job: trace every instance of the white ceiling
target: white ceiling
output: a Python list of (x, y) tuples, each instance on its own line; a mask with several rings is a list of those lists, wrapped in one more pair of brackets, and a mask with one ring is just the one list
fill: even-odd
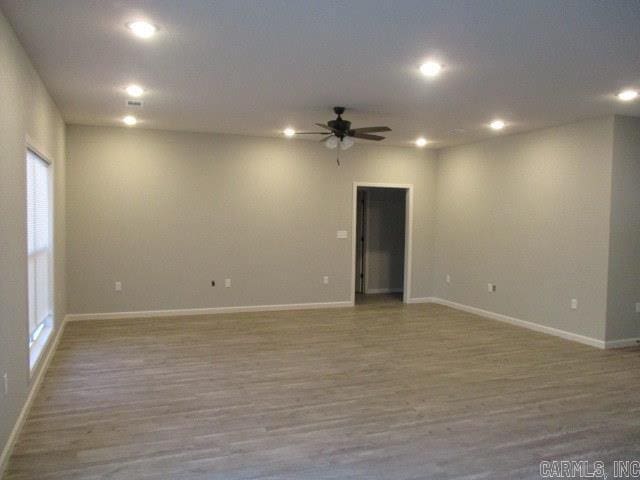
[[(640, 88), (640, 1), (542, 0), (481, 1), (275, 0), (157, 0), (153, 1), (95, 0), (0, 0), (0, 5), (35, 64), (68, 123), (116, 125), (125, 113), (133, 113), (141, 119), (140, 127), (275, 136), (287, 125), (303, 131), (332, 118), (331, 106), (344, 105), (353, 109), (345, 115), (355, 126), (390, 125), (387, 144), (407, 145), (421, 134), (434, 141), (434, 146), (457, 144), (492, 135), (485, 123), (498, 116), (510, 123), (507, 133), (613, 113), (640, 115), (640, 101), (622, 105), (613, 95), (624, 87)], [(159, 35), (146, 41), (132, 37), (124, 24), (143, 17), (160, 26)], [(123, 88), (134, 81), (148, 89), (142, 111), (126, 109)], [(446, 69), (439, 79), (429, 82), (416, 71), (423, 58), (439, 58)]]

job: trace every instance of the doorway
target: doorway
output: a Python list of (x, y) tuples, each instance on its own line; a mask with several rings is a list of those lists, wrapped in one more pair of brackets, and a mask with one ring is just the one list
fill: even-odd
[(410, 277), (412, 202), (412, 185), (378, 184), (355, 182), (354, 187), (354, 236), (352, 301), (356, 304), (372, 304), (402, 302), (407, 303), (410, 296)]

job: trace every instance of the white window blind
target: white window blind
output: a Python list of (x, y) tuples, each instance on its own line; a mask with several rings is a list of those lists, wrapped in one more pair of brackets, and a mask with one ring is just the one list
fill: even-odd
[(29, 321), (29, 342), (30, 346), (35, 342), (47, 322), (51, 320), (53, 314), (52, 303), (52, 280), (51, 276), (52, 252), (52, 237), (51, 232), (52, 222), (50, 169), (48, 163), (28, 149), (27, 154), (27, 193), (28, 273)]

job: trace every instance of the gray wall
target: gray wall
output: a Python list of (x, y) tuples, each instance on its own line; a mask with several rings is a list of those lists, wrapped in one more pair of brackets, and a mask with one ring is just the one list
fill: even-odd
[(640, 314), (635, 312), (635, 303), (640, 301), (640, 118), (622, 117), (616, 116), (615, 121), (613, 151), (612, 186), (612, 200), (610, 222), (610, 244), (606, 339), (611, 340), (626, 338), (640, 337)]
[[(335, 163), (335, 152), (309, 141), (98, 127), (68, 126), (67, 210), (69, 313), (81, 313), (349, 301), (352, 283), (352, 185), (354, 181), (414, 184), (413, 291), (415, 298), (429, 295), (433, 245), (434, 181), (435, 165), (432, 152), (415, 149), (358, 144), (342, 155), (340, 168)], [(336, 239), (336, 230), (349, 230), (348, 240)], [(114, 292), (114, 281), (123, 282), (123, 292)], [(232, 288), (223, 288), (224, 278), (232, 278)], [(331, 277), (328, 286), (321, 283), (324, 275)], [(209, 284), (215, 278), (217, 287)]]
[[(439, 152), (437, 179), (437, 213), (434, 290), (437, 297), (602, 340), (605, 336), (609, 242), (609, 216), (611, 201), (611, 180), (613, 121), (611, 117), (520, 134), (500, 137), (471, 145), (445, 149)], [(580, 302), (577, 310), (569, 309), (572, 297)], [(498, 285), (496, 293), (488, 293), (488, 282)], [(451, 275), (451, 285), (444, 282), (447, 274)]]
[(10, 432), (25, 401), (30, 387), (27, 311), (26, 173), (26, 140), (30, 139), (31, 145), (47, 156), (53, 162), (55, 208), (54, 253), (55, 324), (57, 328), (65, 314), (65, 214), (64, 209), (65, 161), (65, 127), (61, 117), (4, 16), (0, 12), (0, 273), (0, 379), (3, 372), (8, 374), (9, 392), (6, 397), (0, 388), (0, 450), (4, 448)]
[(398, 189), (368, 188), (367, 202), (366, 241), (365, 245), (366, 255), (365, 275), (366, 293), (379, 293), (393, 291), (402, 291), (404, 277), (405, 212), (406, 190)]

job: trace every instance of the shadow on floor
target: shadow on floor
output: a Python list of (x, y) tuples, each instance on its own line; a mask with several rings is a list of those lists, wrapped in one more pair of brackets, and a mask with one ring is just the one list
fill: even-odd
[(402, 303), (403, 293), (399, 292), (397, 293), (367, 294), (356, 294), (355, 301), (356, 305), (366, 305), (389, 304), (393, 304)]

